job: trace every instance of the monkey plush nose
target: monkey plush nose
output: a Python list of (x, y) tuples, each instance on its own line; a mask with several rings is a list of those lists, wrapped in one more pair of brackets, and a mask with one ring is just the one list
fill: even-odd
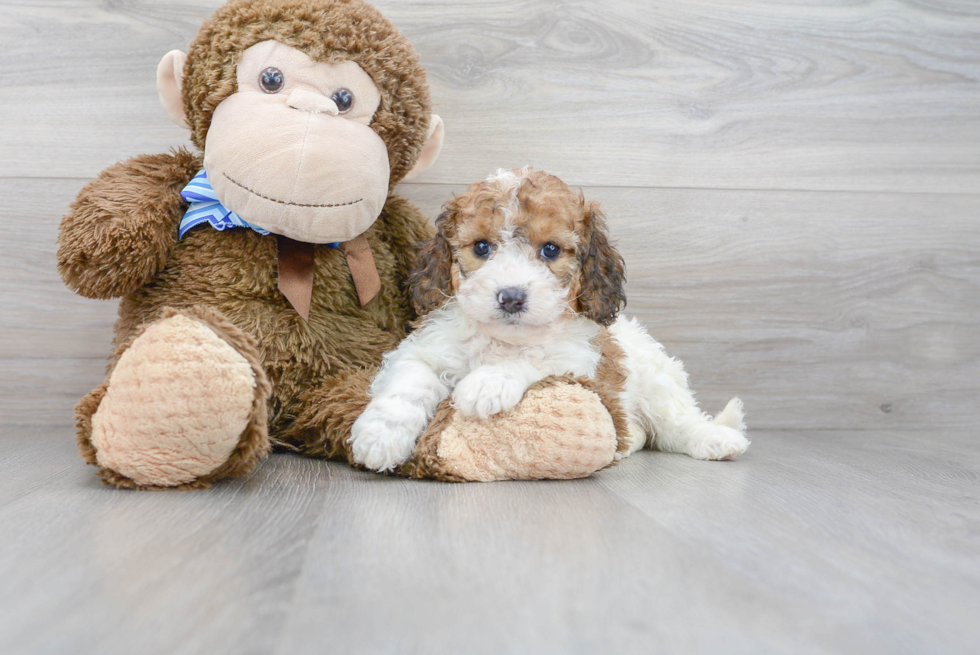
[(514, 314), (523, 311), (526, 301), (526, 293), (523, 289), (513, 287), (500, 290), (497, 297), (500, 308), (504, 311), (510, 314)]
[(321, 94), (305, 89), (300, 88), (295, 90), (290, 93), (287, 99), (287, 105), (292, 108), (302, 111), (313, 113), (326, 113), (334, 115), (339, 115), (339, 110), (335, 102), (329, 98)]

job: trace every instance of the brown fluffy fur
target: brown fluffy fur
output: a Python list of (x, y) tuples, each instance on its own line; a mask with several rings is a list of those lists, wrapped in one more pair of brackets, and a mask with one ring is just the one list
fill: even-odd
[[(596, 393), (611, 415), (617, 436), (617, 453), (622, 454), (629, 450), (630, 444), (627, 415), (620, 402), (620, 397), (625, 387), (628, 375), (625, 366), (626, 355), (619, 343), (612, 337), (607, 330), (603, 330), (598, 337), (602, 354), (595, 378), (578, 380), (582, 385)], [(615, 459), (611, 466), (619, 461)]]
[(57, 257), (59, 271), (66, 284), (73, 290), (86, 297), (104, 299), (123, 296), (134, 291), (163, 268), (176, 241), (179, 223), (187, 207), (180, 195), (181, 188), (201, 169), (201, 160), (184, 149), (176, 149), (171, 154), (144, 155), (110, 167), (82, 189), (61, 224)]
[[(330, 407), (322, 404), (311, 415), (302, 399), (313, 389), (338, 389), (335, 377), (352, 368), (372, 367), (405, 335), (405, 328), (415, 317), (407, 297), (407, 280), (412, 254), (406, 244), (422, 241), (431, 233), (427, 222), (409, 202), (391, 196), (378, 220), (367, 232), (382, 283), (380, 294), (362, 309), (342, 252), (327, 246), (316, 246), (313, 308), (308, 322), (302, 321), (278, 290), (276, 241), (249, 230), (194, 229), (178, 242), (172, 236), (170, 252), (154, 251), (175, 233), (185, 205), (176, 206), (172, 198), (200, 168), (200, 160), (179, 151), (171, 155), (147, 157), (113, 167), (84, 188), (62, 225), (58, 266), (67, 284), (83, 295), (103, 298), (131, 288), (123, 297), (115, 330), (113, 363), (147, 323), (160, 317), (165, 307), (185, 311), (196, 306), (208, 306), (218, 321), (226, 321), (255, 341), (258, 357), (274, 388), (269, 401), (269, 432), (303, 452), (346, 459), (343, 441), (353, 420), (336, 422)], [(162, 199), (160, 216), (144, 213), (131, 215), (144, 228), (139, 232), (117, 219), (129, 200), (144, 193)], [(309, 421), (320, 416), (324, 424), (303, 426), (318, 433), (292, 443), (294, 419), (302, 414)], [(77, 410), (88, 417), (99, 407), (96, 395), (89, 395)], [(352, 413), (346, 398), (336, 402), (335, 411), (343, 417)], [(80, 431), (91, 431), (90, 418), (80, 419)], [(148, 255), (138, 259), (122, 256), (135, 250)], [(150, 161), (158, 165), (155, 176), (146, 174)], [(348, 396), (366, 395), (362, 388)], [(106, 206), (120, 213), (108, 213)]]
[(578, 251), (578, 257), (581, 268), (581, 285), (577, 295), (577, 310), (581, 313), (604, 326), (610, 325), (626, 305), (625, 286), (625, 266), (622, 258), (609, 242), (607, 235), (605, 219), (599, 211), (597, 203), (584, 203), (585, 210), (586, 246)]
[(416, 265), (410, 274), (409, 280), (413, 305), (418, 315), (423, 315), (436, 308), (446, 301), (453, 293), (452, 273), (453, 261), (453, 250), (449, 239), (455, 237), (455, 226), (457, 211), (453, 203), (448, 203), (444, 212), (435, 221), (436, 234), (419, 247)]
[(377, 369), (372, 367), (346, 370), (331, 378), (322, 385), (312, 389), (302, 397), (302, 410), (290, 426), (281, 436), (282, 441), (277, 445), (284, 445), (310, 456), (344, 460), (353, 465), (349, 445), (345, 438), (336, 438), (331, 435), (348, 436), (353, 424), (369, 402), (368, 388)]
[[(414, 245), (430, 236), (432, 230), (420, 212), (407, 201), (391, 195), (375, 224), (366, 232), (382, 283), (378, 296), (361, 309), (342, 251), (316, 245), (313, 305), (308, 323), (301, 320), (278, 290), (276, 240), (246, 229), (227, 230), (195, 229), (178, 242), (177, 229), (186, 206), (179, 192), (202, 167), (201, 157), (180, 148), (168, 154), (142, 156), (111, 167), (83, 188), (61, 225), (57, 265), (66, 285), (82, 295), (95, 298), (122, 297), (114, 340), (116, 350), (108, 368), (148, 323), (160, 317), (167, 307), (188, 314), (206, 306), (208, 324), (252, 361), (252, 353), (271, 384), (262, 434), (248, 429), (234, 458), (208, 478), (239, 474), (267, 451), (270, 433), (274, 442), (316, 455), (345, 458), (352, 398), (366, 397), (365, 386), (347, 371), (373, 367), (403, 336), (414, 315), (407, 293), (407, 277), (414, 260)], [(379, 12), (359, 0), (234, 0), (216, 11), (192, 42), (185, 70), (183, 96), (194, 143), (202, 149), (215, 106), (236, 90), (235, 69), (245, 48), (271, 38), (303, 50), (316, 61), (354, 60), (376, 81), (383, 99), (371, 125), (388, 146), (392, 187), (413, 167), (426, 137), (430, 105), (425, 75), (412, 46)], [(86, 461), (96, 462), (90, 441), (91, 419), (105, 391), (102, 386), (78, 404), (79, 446)], [(107, 484), (133, 486), (132, 482), (110, 471), (101, 472)], [(319, 401), (314, 411), (305, 403)]]

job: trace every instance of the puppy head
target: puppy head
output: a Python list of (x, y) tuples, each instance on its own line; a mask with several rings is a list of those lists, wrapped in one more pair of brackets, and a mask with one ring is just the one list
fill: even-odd
[(586, 201), (554, 176), (527, 168), (510, 171), (500, 171), (486, 180), (472, 185), (465, 193), (446, 204), (436, 223), (437, 235), (423, 245), (411, 281), (414, 305), (422, 315), (455, 295), (464, 314), (478, 323), (504, 329), (547, 325), (564, 316), (580, 314), (606, 326), (612, 322), (625, 304), (623, 260), (607, 239), (605, 220), (595, 203)]

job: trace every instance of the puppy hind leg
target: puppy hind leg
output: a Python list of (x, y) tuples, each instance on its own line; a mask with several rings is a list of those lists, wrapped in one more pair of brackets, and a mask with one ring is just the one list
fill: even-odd
[(659, 372), (639, 381), (639, 390), (640, 397), (637, 408), (640, 420), (653, 436), (652, 447), (665, 452), (683, 453), (698, 459), (715, 460), (731, 459), (745, 451), (749, 443), (742, 433), (745, 429), (741, 401), (734, 398), (714, 420), (699, 409), (693, 394), (687, 385), (687, 379), (679, 360), (667, 359)]
[(634, 420), (629, 420), (627, 424), (627, 428), (630, 442), (629, 447), (619, 458), (628, 456), (644, 448), (649, 440), (649, 436), (642, 424)]
[(684, 427), (684, 449), (679, 452), (684, 452), (694, 458), (706, 460), (731, 460), (745, 451), (750, 443), (740, 429), (722, 422), (729, 419), (739, 425), (743, 425), (740, 416), (730, 411), (727, 416), (724, 410), (720, 416), (723, 420), (711, 419), (705, 414), (700, 420), (693, 420)]
[(750, 443), (743, 434), (744, 426), (741, 402), (734, 398), (719, 415), (713, 419), (696, 409), (674, 419), (662, 423), (657, 430), (654, 446), (661, 451), (683, 453), (697, 459), (710, 460), (731, 460), (745, 451)]

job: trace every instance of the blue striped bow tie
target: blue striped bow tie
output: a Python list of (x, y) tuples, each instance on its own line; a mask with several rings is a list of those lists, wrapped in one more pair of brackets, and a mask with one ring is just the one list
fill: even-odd
[(249, 228), (263, 235), (269, 235), (269, 231), (250, 224), (221, 204), (218, 200), (208, 178), (207, 172), (202, 169), (184, 188), (181, 192), (181, 197), (190, 204), (179, 224), (178, 239), (182, 239), (186, 232), (199, 225), (208, 223), (215, 229), (222, 231), (229, 228), (240, 227)]

